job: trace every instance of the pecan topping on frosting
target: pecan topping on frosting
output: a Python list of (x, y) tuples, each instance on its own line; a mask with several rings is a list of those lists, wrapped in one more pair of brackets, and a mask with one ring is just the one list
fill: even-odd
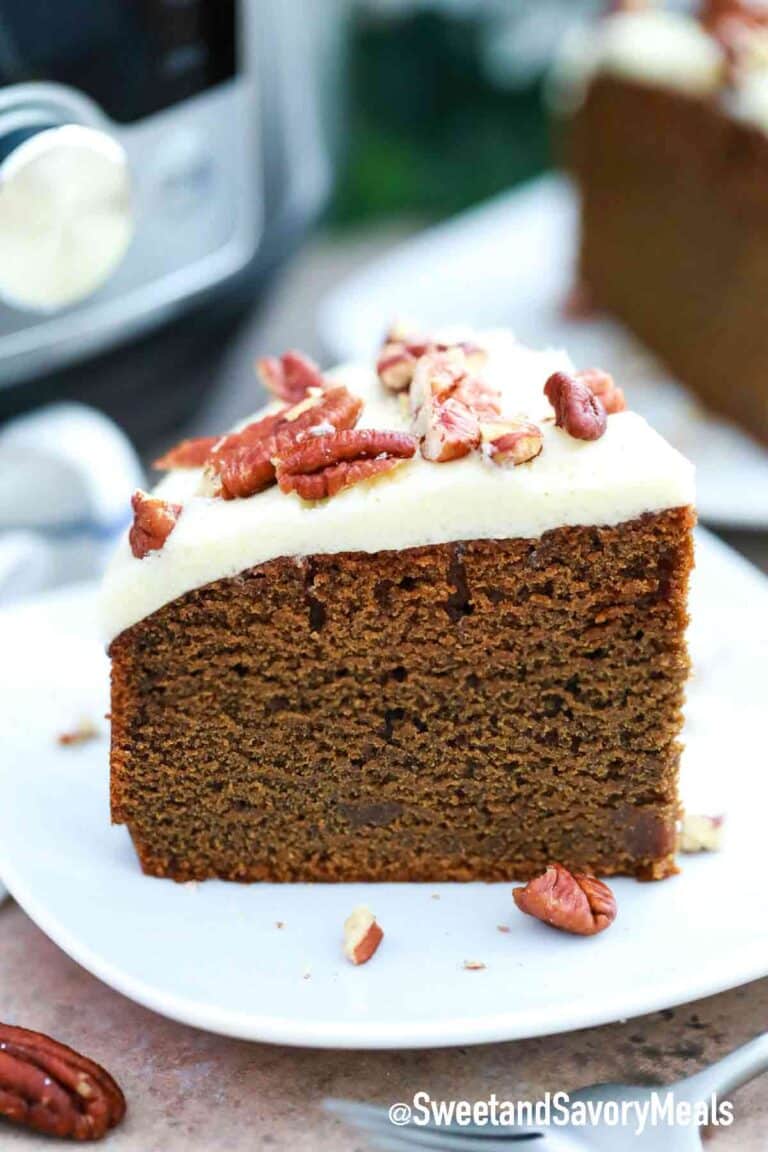
[(499, 392), (480, 377), (469, 375), (465, 375), (456, 385), (450, 393), (451, 398), (463, 404), (475, 414), (479, 419), (492, 420), (501, 415), (501, 398)]
[(611, 374), (600, 369), (594, 368), (579, 371), (574, 374), (575, 378), (588, 386), (593, 395), (600, 400), (607, 414), (614, 414), (626, 410), (626, 400), (623, 390), (616, 385)]
[(131, 501), (134, 514), (134, 520), (129, 532), (129, 543), (134, 556), (140, 559), (144, 558), (150, 551), (160, 550), (173, 530), (182, 511), (181, 506), (149, 495), (138, 489), (134, 494)]
[(543, 389), (555, 412), (556, 424), (574, 438), (585, 440), (597, 440), (605, 433), (607, 425), (606, 411), (601, 402), (586, 383), (573, 375), (561, 371), (550, 375)]
[(153, 462), (153, 469), (161, 470), (183, 469), (200, 467), (205, 464), (213, 449), (220, 438), (213, 436), (184, 440)]
[(463, 404), (449, 397), (445, 401), (428, 400), (422, 410), (424, 417), (422, 422), (423, 432), (421, 451), (425, 459), (438, 463), (443, 463), (466, 456), (480, 445), (481, 436), (479, 423), (476, 415)]
[(276, 464), (278, 485), (283, 492), (295, 492), (305, 500), (318, 500), (333, 496), (342, 489), (392, 469), (415, 454), (417, 443), (416, 438), (406, 433), (368, 429), (338, 431), (328, 435), (306, 438), (293, 446), (287, 454), (278, 458)]
[(395, 325), (387, 332), (377, 361), (377, 373), (383, 386), (394, 393), (407, 391), (411, 384), (417, 364), (422, 357), (431, 353), (448, 352), (455, 349), (461, 352), (468, 370), (477, 371), (485, 362), (487, 354), (482, 347), (471, 341), (446, 341), (412, 331), (401, 325)]
[(257, 363), (257, 370), (266, 388), (276, 397), (290, 403), (299, 401), (305, 397), (311, 389), (322, 389), (324, 385), (323, 377), (319, 368), (312, 359), (295, 350), (290, 350), (279, 357), (262, 357)]
[(481, 444), (480, 419), (493, 420), (499, 416), (501, 409), (499, 393), (485, 382), (470, 373), (467, 356), (457, 347), (427, 354), (418, 361), (411, 386), (410, 397), (414, 431), (420, 436), (422, 456), (431, 461), (442, 463), (465, 456)]
[(218, 493), (224, 499), (245, 498), (264, 490), (276, 481), (274, 458), (286, 454), (316, 427), (344, 430), (354, 427), (362, 410), (362, 401), (343, 386), (335, 386), (264, 418), (225, 438), (216, 448), (208, 463), (209, 472), (219, 484)]
[[(387, 471), (414, 455), (419, 442), (424, 459), (442, 464), (481, 449), (496, 466), (516, 466), (532, 460), (542, 451), (543, 433), (535, 423), (519, 418), (503, 419), (501, 393), (478, 373), (487, 353), (471, 341), (449, 343), (399, 330), (390, 330), (377, 369), (389, 391), (403, 393), (402, 402), (411, 412), (413, 434), (355, 428), (364, 404), (343, 385), (327, 383), (311, 360), (294, 351), (260, 361), (259, 368), (269, 388), (289, 403), (223, 438), (205, 437), (183, 441), (156, 462), (156, 468), (205, 468), (200, 493), (229, 500), (252, 497), (277, 482), (283, 492), (295, 492), (306, 500), (322, 500), (349, 486)], [(622, 411), (626, 401), (610, 375), (596, 368), (574, 373), (555, 372), (543, 388), (554, 409), (557, 423), (573, 436), (585, 440), (600, 438), (606, 428), (606, 414)], [(129, 536), (132, 549), (137, 558), (162, 547), (181, 513), (181, 507), (138, 491), (133, 498), (134, 523)]]
[(380, 380), (386, 389), (394, 393), (399, 393), (407, 390), (412, 380), (417, 361), (417, 357), (413, 355), (403, 343), (398, 342), (384, 345), (377, 361), (376, 370)]
[(445, 352), (434, 352), (423, 356), (418, 362), (409, 391), (409, 404), (411, 412), (416, 418), (424, 406), (431, 401), (440, 402), (449, 398), (467, 375), (466, 361), (460, 349), (451, 349)]
[(274, 436), (270, 442), (235, 445), (215, 455), (209, 465), (209, 473), (219, 482), (215, 494), (226, 500), (247, 498), (260, 492), (273, 485), (275, 481), (275, 469), (272, 457), (274, 442)]
[(483, 445), (493, 463), (500, 466), (515, 466), (528, 462), (540, 454), (543, 444), (543, 438), (541, 430), (536, 424), (522, 420), (499, 420), (494, 422), (485, 422), (480, 424), (480, 432)]
[(289, 351), (279, 358), (262, 358), (257, 366), (267, 388), (287, 404), (279, 412), (268, 415), (237, 432), (221, 437), (202, 437), (182, 441), (154, 462), (154, 467), (159, 470), (203, 467), (211, 462), (212, 457), (235, 448), (267, 443), (270, 436), (290, 424), (296, 433), (315, 424), (324, 423), (334, 427), (350, 427), (354, 425), (362, 408), (362, 402), (343, 388), (327, 386), (319, 369), (312, 360), (297, 351)]

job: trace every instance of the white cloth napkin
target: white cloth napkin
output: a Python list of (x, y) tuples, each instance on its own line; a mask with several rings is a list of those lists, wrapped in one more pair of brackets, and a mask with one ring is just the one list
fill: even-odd
[[(125, 435), (105, 416), (83, 405), (62, 402), (9, 422), (0, 431), (0, 610), (18, 600), (76, 580), (96, 578), (128, 520), (130, 494), (145, 481), (139, 459)], [(0, 902), (6, 893), (0, 884)]]

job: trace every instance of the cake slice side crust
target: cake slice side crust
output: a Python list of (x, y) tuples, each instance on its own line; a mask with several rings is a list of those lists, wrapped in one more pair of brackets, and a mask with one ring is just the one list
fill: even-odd
[(526, 879), (554, 860), (581, 870), (656, 878), (673, 868), (681, 713), (688, 662), (685, 641), (687, 583), (692, 563), (693, 509), (680, 507), (610, 527), (564, 527), (530, 539), (435, 545), (396, 552), (354, 553), (278, 559), (188, 593), (122, 633), (112, 644), (112, 820), (127, 824), (145, 873), (182, 880), (218, 877), (247, 881), (421, 881)]

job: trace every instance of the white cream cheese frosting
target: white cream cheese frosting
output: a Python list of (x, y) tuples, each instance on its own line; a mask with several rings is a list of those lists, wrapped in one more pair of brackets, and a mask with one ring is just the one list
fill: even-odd
[(640, 12), (619, 12), (585, 28), (579, 28), (564, 44), (550, 81), (550, 97), (557, 111), (568, 112), (576, 110), (581, 103), (590, 81), (597, 73), (608, 73), (651, 85), (657, 85), (699, 95), (715, 93), (723, 83), (725, 56), (719, 44), (692, 15), (659, 8), (651, 8)]
[[(312, 504), (273, 488), (246, 499), (226, 501), (201, 495), (201, 469), (176, 470), (155, 488), (156, 495), (181, 504), (183, 511), (162, 549), (137, 560), (123, 537), (105, 577), (102, 601), (105, 640), (109, 640), (184, 593), (275, 558), (351, 551), (374, 552), (471, 539), (535, 538), (548, 530), (567, 525), (615, 525), (643, 514), (694, 503), (693, 467), (640, 417), (629, 411), (609, 416), (605, 434), (595, 442), (578, 441), (556, 426), (542, 387), (552, 371), (573, 368), (566, 354), (555, 351), (534, 352), (516, 343), (509, 334), (487, 333), (477, 337), (489, 350), (487, 378), (502, 394), (503, 414), (543, 421), (543, 451), (534, 461), (515, 467), (498, 467), (478, 453), (450, 463), (433, 464), (417, 456), (383, 477), (348, 488), (331, 499)], [(410, 422), (399, 398), (386, 393), (370, 365), (346, 365), (329, 374), (366, 402), (357, 426), (407, 430)]]
[(746, 75), (738, 86), (728, 94), (726, 105), (735, 119), (754, 126), (763, 131), (768, 131), (768, 67), (752, 71)]
[(747, 33), (740, 67), (726, 85), (726, 56), (718, 40), (691, 14), (657, 7), (640, 11), (615, 13), (595, 23), (579, 26), (565, 38), (548, 81), (548, 99), (554, 111), (567, 116), (576, 112), (583, 102), (590, 83), (598, 74), (608, 74), (701, 97), (715, 96), (736, 119), (768, 132), (768, 28), (751, 29)]

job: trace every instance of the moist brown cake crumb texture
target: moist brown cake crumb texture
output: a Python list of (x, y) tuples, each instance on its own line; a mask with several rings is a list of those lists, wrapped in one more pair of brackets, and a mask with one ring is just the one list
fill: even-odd
[(582, 191), (582, 233), (580, 270), (598, 306), (617, 314), (708, 406), (737, 421), (753, 435), (768, 443), (768, 326), (764, 317), (768, 286), (768, 137), (757, 128), (733, 119), (716, 101), (603, 75), (592, 83), (584, 106), (574, 122), (569, 152)]
[(146, 873), (186, 880), (217, 876), (242, 880), (454, 880), (527, 878), (555, 859), (570, 868), (657, 877), (670, 871), (674, 849), (681, 707), (688, 665), (684, 637), (693, 512), (687, 508), (644, 516), (614, 528), (563, 527), (534, 540), (478, 541), (374, 554), (352, 553), (273, 561), (185, 595), (121, 634), (112, 644), (112, 815), (127, 824)]

